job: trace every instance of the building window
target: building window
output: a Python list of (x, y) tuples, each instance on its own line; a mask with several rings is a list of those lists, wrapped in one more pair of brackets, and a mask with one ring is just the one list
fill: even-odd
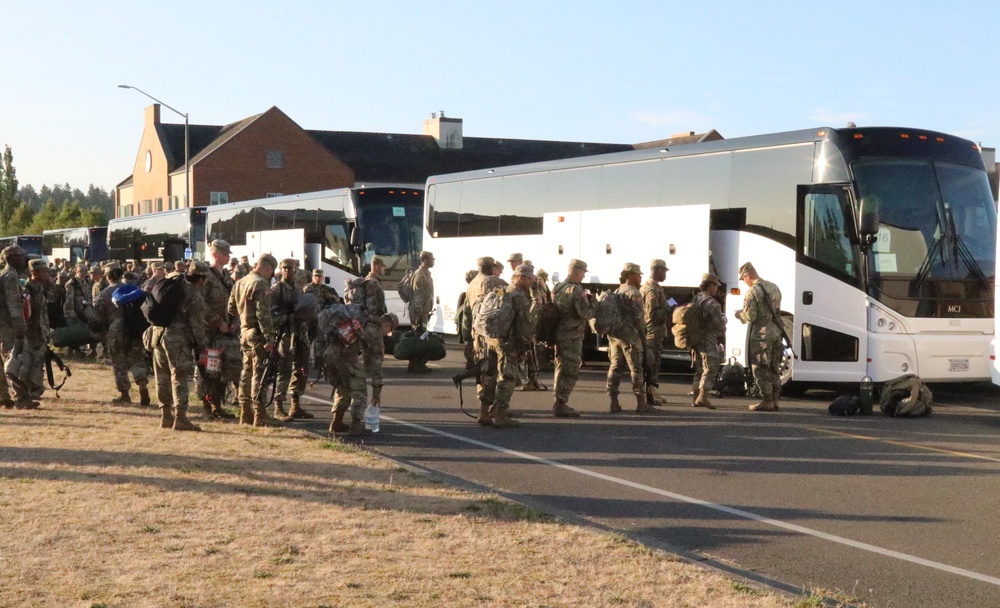
[(162, 198), (158, 198), (156, 199), (155, 200), (155, 211), (157, 212), (161, 212), (165, 210), (163, 204), (163, 200)]
[(210, 205), (215, 205), (224, 204), (228, 203), (228, 192), (210, 192)]
[(281, 150), (271, 149), (266, 151), (265, 166), (269, 169), (283, 169), (285, 166), (285, 161), (284, 152)]
[(134, 213), (134, 208), (132, 204), (125, 205), (120, 205), (118, 208), (117, 217), (131, 217)]
[(179, 196), (170, 196), (168, 199), (168, 210), (172, 210), (181, 208), (180, 203)]
[(283, 193), (267, 193), (265, 198), (275, 198), (283, 196)]

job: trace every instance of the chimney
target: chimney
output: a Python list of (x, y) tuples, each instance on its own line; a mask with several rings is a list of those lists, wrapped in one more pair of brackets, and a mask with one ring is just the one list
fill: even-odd
[(434, 137), (440, 149), (463, 149), (462, 119), (458, 118), (446, 118), (443, 111), (440, 112), (431, 114), (431, 118), (424, 121), (423, 126), (423, 134)]
[(160, 104), (153, 104), (145, 109), (145, 123), (147, 127), (154, 127), (160, 124)]

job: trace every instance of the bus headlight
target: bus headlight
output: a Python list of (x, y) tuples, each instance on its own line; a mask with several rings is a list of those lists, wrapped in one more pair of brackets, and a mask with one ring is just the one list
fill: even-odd
[(906, 333), (905, 327), (902, 322), (891, 313), (872, 303), (869, 308), (869, 324), (873, 332), (884, 333)]

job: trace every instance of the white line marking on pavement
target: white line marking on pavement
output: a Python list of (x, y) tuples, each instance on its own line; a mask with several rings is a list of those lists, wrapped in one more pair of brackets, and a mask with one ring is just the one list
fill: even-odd
[(695, 505), (787, 530), (811, 536), (866, 551), (995, 585), (1000, 587), (1000, 578), (987, 575), (846, 538), (734, 508), (683, 495), (544, 458), (414, 423), (383, 415), (383, 419), (422, 431), (509, 455), (631, 488)]

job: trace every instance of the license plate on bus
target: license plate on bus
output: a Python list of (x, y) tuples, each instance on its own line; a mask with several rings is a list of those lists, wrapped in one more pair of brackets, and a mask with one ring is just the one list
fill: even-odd
[(969, 359), (965, 358), (960, 359), (949, 359), (949, 372), (969, 372)]

